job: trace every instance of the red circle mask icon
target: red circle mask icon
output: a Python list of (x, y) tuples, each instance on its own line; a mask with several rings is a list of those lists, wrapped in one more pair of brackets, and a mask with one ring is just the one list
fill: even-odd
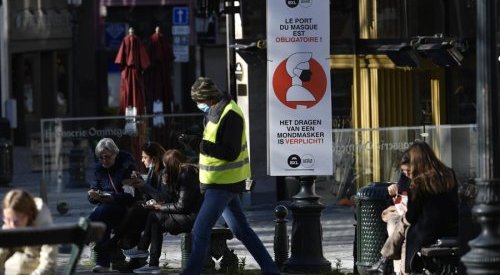
[(321, 101), (326, 91), (326, 75), (322, 67), (312, 56), (312, 52), (298, 52), (291, 55), (280, 63), (277, 67), (273, 75), (272, 83), (274, 92), (280, 102), (292, 109), (306, 109), (314, 106)]

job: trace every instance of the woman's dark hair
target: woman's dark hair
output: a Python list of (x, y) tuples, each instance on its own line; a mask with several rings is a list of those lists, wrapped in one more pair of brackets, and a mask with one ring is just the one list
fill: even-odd
[(165, 166), (166, 180), (166, 184), (175, 190), (178, 190), (179, 186), (178, 179), (183, 169), (190, 167), (197, 167), (193, 164), (189, 163), (189, 159), (180, 151), (176, 149), (170, 149), (165, 152), (162, 159), (163, 163)]
[(414, 195), (435, 194), (447, 192), (453, 189), (456, 184), (452, 169), (448, 167), (438, 159), (431, 147), (425, 142), (417, 140), (409, 147), (408, 152), (410, 159), (410, 170), (412, 177), (412, 188), (415, 190)]
[(160, 144), (156, 142), (148, 141), (141, 147), (141, 149), (144, 153), (150, 157), (153, 163), (154, 169), (154, 175), (158, 175), (160, 171), (163, 167), (162, 158), (165, 152), (165, 149)]
[(405, 150), (403, 153), (399, 164), (402, 165), (406, 165), (410, 164), (410, 157), (408, 151), (409, 150)]

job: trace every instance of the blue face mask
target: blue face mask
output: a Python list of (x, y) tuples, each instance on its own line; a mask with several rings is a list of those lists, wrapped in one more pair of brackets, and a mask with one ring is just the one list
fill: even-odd
[(201, 103), (197, 104), (198, 109), (205, 113), (209, 113), (208, 112), (210, 108), (206, 103)]

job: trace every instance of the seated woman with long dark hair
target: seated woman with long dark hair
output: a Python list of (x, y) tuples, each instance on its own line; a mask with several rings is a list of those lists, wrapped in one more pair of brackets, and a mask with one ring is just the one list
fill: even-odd
[(423, 268), (422, 260), (418, 254), (421, 248), (435, 243), (437, 239), (451, 236), (455, 238), (458, 234), (458, 221), (459, 205), (456, 179), (453, 170), (440, 161), (427, 143), (420, 141), (415, 141), (407, 150), (410, 159), (409, 176), (411, 181), (406, 212), (381, 249), (381, 259), (367, 270), (367, 274), (376, 274), (385, 273), (388, 259), (397, 260), (402, 259), (405, 267), (401, 274), (412, 273), (421, 273)]
[[(156, 202), (144, 205), (145, 209), (146, 208), (155, 210), (149, 213), (143, 235), (136, 248), (123, 251), (124, 255), (130, 258), (145, 258), (149, 256), (149, 263), (142, 267), (134, 270), (134, 273), (160, 273), (159, 262), (163, 239), (163, 233), (167, 232), (173, 235), (190, 232), (202, 202), (202, 196), (200, 190), (200, 186), (197, 167), (193, 164), (189, 163), (187, 157), (178, 150), (173, 149), (166, 152), (163, 157), (163, 163), (165, 167), (162, 182), (165, 188), (161, 189), (168, 193), (166, 195), (172, 198), (171, 202), (163, 203)], [(150, 252), (147, 251), (150, 246)]]
[(415, 142), (409, 149), (411, 163), (410, 168), (412, 176), (411, 193), (408, 204), (408, 209), (405, 215), (405, 219), (410, 225), (406, 234), (406, 249), (405, 266), (406, 272), (421, 272), (423, 267), (418, 253), (422, 247), (432, 244), (439, 238), (450, 236), (454, 237), (458, 235), (458, 221), (459, 205), (457, 189), (458, 189), (454, 172), (437, 158), (432, 149), (426, 142)]
[(141, 161), (147, 170), (147, 174), (143, 178), (138, 171), (133, 171), (131, 179), (124, 182), (127, 188), (131, 187), (135, 202), (128, 209), (126, 214), (115, 234), (110, 241), (110, 246), (115, 246), (119, 244), (120, 248), (129, 249), (137, 245), (141, 236), (141, 232), (144, 230), (149, 210), (141, 206), (146, 201), (153, 199), (159, 202), (163, 202), (168, 201), (168, 197), (162, 196), (161, 176), (161, 172), (164, 168), (162, 161), (165, 150), (158, 142), (148, 141), (141, 146)]

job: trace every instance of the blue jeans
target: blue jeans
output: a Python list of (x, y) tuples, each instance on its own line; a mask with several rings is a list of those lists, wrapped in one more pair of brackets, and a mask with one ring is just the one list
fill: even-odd
[(222, 215), (235, 237), (242, 242), (260, 266), (263, 274), (280, 274), (279, 270), (263, 244), (248, 223), (240, 203), (239, 194), (224, 190), (216, 189), (207, 189), (205, 193), (204, 200), (193, 227), (192, 235), (193, 241), (191, 254), (188, 261), (186, 269), (181, 273), (184, 275), (197, 275), (201, 272), (209, 244), (211, 231), (220, 216)]

